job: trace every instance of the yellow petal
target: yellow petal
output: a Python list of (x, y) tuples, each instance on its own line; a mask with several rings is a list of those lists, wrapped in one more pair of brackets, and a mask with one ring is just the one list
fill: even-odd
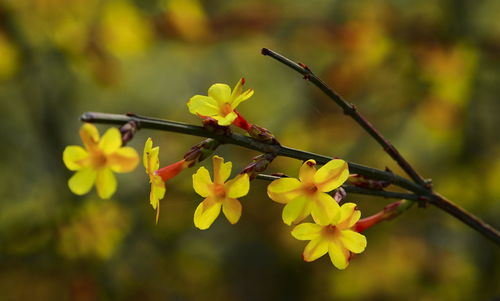
[(101, 139), (99, 143), (99, 148), (106, 154), (110, 154), (114, 152), (118, 149), (119, 149), (122, 144), (122, 141), (120, 131), (116, 128), (109, 128), (105, 133)]
[(226, 195), (230, 198), (239, 198), (244, 196), (248, 194), (249, 188), (250, 183), (248, 174), (246, 172), (245, 174), (241, 174), (237, 176), (233, 179), (225, 183), (225, 187)]
[(234, 100), (241, 94), (243, 85), (244, 83), (244, 78), (240, 78), (233, 89), (231, 95), (231, 100)]
[(63, 156), (63, 161), (65, 165), (68, 169), (73, 171), (76, 170), (80, 169), (85, 166), (83, 166), (79, 161), (80, 161), (88, 157), (88, 153), (86, 150), (79, 146), (71, 145), (73, 146), (68, 146), (64, 149)]
[(222, 205), (222, 209), (224, 214), (230, 223), (233, 224), (237, 223), (241, 216), (242, 211), (242, 207), (241, 203), (237, 200), (232, 198), (225, 198), (223, 201)]
[(143, 166), (144, 166), (147, 171), (148, 169), (148, 159), (150, 155), (152, 148), (153, 142), (151, 138), (149, 137), (146, 142), (144, 147), (143, 156)]
[(340, 239), (344, 246), (346, 248), (352, 252), (355, 253), (360, 253), (364, 251), (367, 245), (367, 241), (365, 236), (357, 232), (350, 230), (343, 230), (345, 231), (341, 231)]
[(229, 177), (231, 172), (232, 166), (232, 162), (228, 162), (224, 163), (224, 159), (221, 157), (217, 156), (213, 156), (212, 160), (214, 173), (214, 183), (217, 184), (223, 184)]
[(335, 267), (342, 270), (346, 268), (349, 264), (350, 252), (339, 244), (340, 243), (330, 242), (328, 248), (328, 250), (331, 261)]
[(94, 125), (89, 123), (86, 123), (81, 126), (79, 133), (83, 143), (87, 150), (92, 150), (96, 148), (99, 141), (99, 133), (97, 129)]
[(237, 118), (237, 114), (233, 111), (224, 116), (220, 115), (212, 116), (212, 118), (216, 119), (218, 123), (218, 125), (223, 126), (227, 126), (231, 125), (236, 118)]
[(188, 101), (187, 105), (190, 113), (197, 115), (208, 116), (213, 116), (219, 114), (219, 106), (218, 102), (211, 97), (199, 95), (195, 95)]
[(222, 203), (218, 202), (214, 199), (210, 198), (206, 198), (203, 202), (199, 204), (195, 211), (194, 216), (194, 223), (196, 227), (202, 230), (208, 229), (218, 216), (220, 213)]
[(113, 173), (110, 168), (105, 168), (98, 171), (96, 179), (96, 185), (97, 193), (102, 199), (106, 199), (111, 197), (115, 192), (117, 187), (117, 182), (115, 177)]
[(315, 194), (311, 214), (315, 222), (320, 225), (336, 224), (336, 223), (340, 217), (340, 207), (336, 201), (329, 194), (319, 192)]
[(92, 187), (95, 181), (97, 172), (91, 168), (83, 168), (75, 173), (68, 181), (68, 185), (70, 189), (74, 194), (81, 195), (86, 194)]
[(315, 168), (316, 163), (315, 160), (310, 159), (303, 163), (299, 171), (299, 178), (302, 183), (312, 183), (313, 181), (314, 176), (316, 173), (316, 166)]
[(201, 166), (197, 171), (192, 177), (193, 181), (193, 187), (196, 193), (205, 198), (213, 194), (212, 190), (213, 188), (213, 184), (208, 171), (205, 167)]
[(158, 146), (153, 148), (152, 148), (148, 159), (148, 163), (147, 173), (152, 174), (157, 170), (159, 169), (160, 162), (159, 161), (159, 152), (160, 148)]
[(310, 241), (306, 246), (303, 252), (303, 257), (304, 261), (309, 262), (313, 261), (319, 258), (324, 255), (328, 252), (328, 245), (329, 245), (328, 241), (320, 237)]
[(234, 109), (242, 102), (250, 98), (254, 94), (254, 90), (253, 89), (249, 89), (244, 92), (236, 97), (237, 98), (232, 99), (231, 104), (231, 108)]
[(346, 181), (349, 176), (348, 166), (346, 162), (338, 159), (335, 159), (330, 161), (318, 170), (314, 177), (314, 181), (319, 190), (323, 192), (328, 192), (334, 190), (340, 186)]
[(350, 228), (355, 225), (358, 220), (360, 219), (361, 213), (358, 209), (357, 211), (357, 205), (353, 203), (346, 203), (341, 206), (340, 211), (340, 218), (337, 225), (337, 228), (341, 229), (341, 230)]
[(159, 206), (159, 202), (164, 196), (166, 191), (165, 184), (161, 178), (162, 177), (158, 176), (155, 175), (150, 178), (151, 183), (150, 200), (150, 204), (152, 205), (153, 209), (155, 209)]
[(220, 104), (226, 103), (230, 101), (231, 91), (230, 87), (228, 85), (224, 84), (216, 83), (218, 84), (214, 84), (209, 88), (208, 92), (208, 96), (212, 97), (214, 99)]
[(311, 240), (315, 239), (319, 237), (322, 230), (322, 226), (312, 223), (302, 223), (297, 226), (293, 229), (291, 233), (293, 237), (299, 240)]
[(290, 225), (301, 221), (311, 213), (311, 200), (306, 196), (299, 196), (294, 199), (287, 204), (285, 206), (282, 213), (282, 218), (285, 224)]
[(138, 154), (137, 154), (136, 150), (131, 147), (122, 147), (117, 150), (108, 156), (108, 164), (112, 171), (120, 173), (129, 172), (133, 170), (137, 167), (139, 160)]
[(303, 185), (300, 181), (294, 178), (284, 178), (275, 180), (268, 185), (267, 190), (268, 195), (273, 201), (284, 204), (289, 203), (293, 199), (297, 197), (300, 193), (300, 187)]

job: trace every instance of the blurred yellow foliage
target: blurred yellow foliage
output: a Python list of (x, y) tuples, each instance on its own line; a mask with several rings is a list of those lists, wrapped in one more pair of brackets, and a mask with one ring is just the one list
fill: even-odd
[(132, 57), (140, 54), (147, 49), (150, 44), (152, 37), (151, 26), (145, 17), (141, 15), (137, 8), (126, 1), (115, 0), (107, 2), (104, 4), (101, 28), (102, 32), (102, 41), (108, 51), (120, 58)]
[(15, 74), (19, 67), (19, 55), (17, 50), (15, 46), (0, 32), (0, 80), (8, 78)]
[(130, 225), (128, 215), (122, 210), (120, 206), (111, 201), (91, 200), (84, 203), (79, 209), (71, 221), (67, 225), (63, 225), (60, 230), (59, 250), (66, 258), (73, 259), (83, 257), (95, 257), (103, 259), (108, 259), (113, 255), (120, 243), (127, 233)]
[(208, 25), (208, 20), (201, 3), (197, 0), (163, 0), (163, 7), (165, 8), (166, 14), (169, 20), (181, 36), (188, 41), (194, 42), (195, 41), (206, 40), (210, 35), (210, 31)]

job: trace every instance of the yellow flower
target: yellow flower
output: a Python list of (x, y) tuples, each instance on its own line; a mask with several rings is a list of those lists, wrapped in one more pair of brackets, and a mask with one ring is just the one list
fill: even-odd
[(316, 162), (313, 160), (309, 160), (304, 163), (300, 169), (299, 174), (299, 179), (293, 178), (284, 178), (273, 181), (268, 187), (267, 191), (270, 198), (276, 202), (286, 204), (282, 213), (282, 217), (285, 224), (290, 225), (301, 221), (311, 214), (314, 220), (318, 224), (326, 224), (340, 214), (340, 208), (336, 201), (327, 193), (341, 186), (347, 179), (349, 175), (348, 166), (346, 162), (342, 160), (336, 159), (330, 161), (318, 170), (315, 169)]
[(354, 203), (345, 203), (340, 209), (340, 215), (332, 219), (329, 223), (322, 225), (310, 223), (304, 223), (297, 226), (293, 229), (292, 234), (297, 240), (311, 240), (306, 246), (303, 253), (303, 259), (307, 262), (314, 261), (328, 252), (333, 265), (339, 269), (345, 269), (348, 265), (352, 253), (362, 253), (366, 247), (367, 243), (365, 236), (351, 229), (359, 219), (361, 214)]
[(143, 155), (143, 162), (146, 172), (149, 176), (149, 181), (151, 185), (150, 196), (150, 203), (156, 212), (156, 224), (158, 221), (160, 210), (160, 200), (164, 197), (166, 189), (165, 187), (165, 183), (161, 177), (156, 172), (159, 168), (159, 146), (152, 148), (153, 143), (151, 138), (148, 138), (145, 144)]
[(224, 163), (224, 159), (218, 156), (214, 156), (213, 160), (214, 180), (212, 181), (208, 171), (205, 167), (200, 167), (197, 172), (193, 175), (193, 186), (196, 192), (201, 196), (205, 198), (198, 206), (194, 214), (194, 223), (196, 227), (202, 230), (208, 229), (218, 216), (222, 208), (223, 213), (231, 224), (235, 224), (240, 218), (242, 210), (241, 203), (236, 199), (246, 195), (249, 190), (249, 178), (248, 174), (241, 174), (229, 181), (225, 182), (230, 176), (232, 166), (231, 162)]
[(111, 197), (116, 190), (117, 184), (116, 179), (113, 172), (122, 173), (132, 171), (137, 165), (139, 160), (137, 152), (132, 147), (121, 147), (122, 144), (121, 135), (118, 129), (114, 128), (109, 128), (100, 140), (97, 128), (94, 125), (86, 123), (80, 129), (80, 135), (84, 145), (85, 149), (79, 146), (73, 145), (66, 147), (63, 153), (63, 162), (69, 170), (78, 171), (68, 180), (68, 185), (71, 191), (78, 195), (82, 195), (88, 192), (95, 182), (98, 195), (104, 199)]
[(218, 124), (222, 126), (230, 126), (239, 116), (235, 109), (239, 104), (252, 96), (254, 92), (251, 88), (243, 92), (242, 91), (242, 87), (245, 82), (243, 78), (238, 81), (238, 82), (232, 91), (228, 85), (218, 83), (211, 86), (208, 91), (208, 96), (200, 95), (195, 95), (188, 101), (187, 105), (191, 113), (197, 115), (205, 117), (209, 117), (217, 120)]

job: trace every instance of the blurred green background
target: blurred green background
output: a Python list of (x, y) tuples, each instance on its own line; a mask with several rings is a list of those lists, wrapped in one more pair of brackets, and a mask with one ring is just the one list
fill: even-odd
[[(242, 75), (257, 93), (239, 108), (248, 120), (270, 129), (285, 145), (341, 158), (382, 169), (386, 167), (401, 172), (375, 142), (314, 87), (292, 71), (259, 53), (266, 46), (307, 64), (349, 101), (353, 102), (390, 139), (424, 176), (433, 178), (435, 189), (490, 223), (500, 228), (500, 55), (500, 2), (495, 0), (353, 1), (302, 0), (222, 1), (177, 0), (113, 1), (75, 0), (0, 0), (0, 194), (0, 300), (331, 300), (490, 300), (500, 295), (500, 253), (498, 247), (458, 221), (435, 208), (414, 208), (399, 218), (367, 230), (368, 248), (344, 271), (335, 270), (326, 256), (312, 263), (303, 262), (300, 255), (306, 243), (293, 239), (281, 219), (282, 206), (269, 200), (265, 193), (266, 183), (253, 181), (250, 194), (242, 199), (244, 209), (241, 221), (233, 227), (222, 217), (207, 231), (196, 230), (191, 219), (200, 198), (191, 188), (191, 168), (169, 182), (158, 226), (154, 222), (154, 212), (149, 204), (147, 178), (141, 165), (132, 174), (118, 175), (119, 190), (111, 200), (99, 200), (94, 191), (83, 197), (72, 195), (65, 183), (72, 173), (61, 162), (64, 146), (78, 143), (79, 115), (85, 111), (126, 112), (198, 124), (199, 120), (187, 112), (186, 101), (195, 94), (204, 94), (213, 82), (234, 84)], [(199, 138), (169, 133), (142, 130), (131, 143), (140, 153), (148, 136), (161, 146), (160, 160), (163, 166), (178, 160)], [(234, 175), (257, 153), (225, 145), (216, 152), (234, 163)], [(358, 203), (365, 217), (381, 209), (389, 200), (351, 195), (349, 199)], [(296, 175), (301, 162), (278, 157), (268, 171)]]

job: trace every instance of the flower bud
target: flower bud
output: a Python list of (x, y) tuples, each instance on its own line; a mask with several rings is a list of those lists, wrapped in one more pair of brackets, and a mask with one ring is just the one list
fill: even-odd
[(251, 180), (254, 180), (258, 173), (265, 171), (270, 163), (273, 161), (276, 156), (276, 154), (272, 153), (267, 153), (258, 156), (254, 158), (252, 162), (245, 167), (241, 173), (241, 174), (248, 173)]
[(190, 163), (189, 168), (197, 162), (200, 162), (210, 156), (221, 143), (214, 139), (209, 138), (204, 140), (196, 145), (190, 148), (190, 149), (184, 156), (185, 160)]
[(180, 172), (188, 167), (189, 167), (190, 162), (188, 162), (184, 159), (167, 166), (159, 169), (154, 172), (161, 177), (164, 182), (174, 177), (180, 173)]
[(136, 121), (132, 120), (131, 120), (119, 128), (122, 138), (122, 146), (125, 146), (134, 136), (139, 127), (138, 123)]
[(349, 177), (348, 181), (351, 185), (364, 188), (377, 190), (381, 190), (391, 184), (390, 181), (385, 181), (375, 180), (369, 179), (362, 175), (356, 174), (354, 174)]
[(218, 135), (220, 135), (229, 136), (231, 133), (231, 129), (227, 126), (219, 126), (218, 121), (212, 118), (204, 116), (199, 116), (203, 118), (203, 127), (209, 131)]
[(404, 199), (390, 204), (386, 205), (383, 210), (371, 216), (365, 218), (358, 221), (354, 227), (356, 232), (361, 232), (383, 221), (391, 219), (399, 215), (408, 209), (413, 205), (413, 201), (405, 200)]
[(257, 140), (271, 144), (279, 144), (278, 142), (272, 133), (268, 130), (264, 128), (254, 124), (253, 123), (248, 130), (249, 135), (253, 138)]

